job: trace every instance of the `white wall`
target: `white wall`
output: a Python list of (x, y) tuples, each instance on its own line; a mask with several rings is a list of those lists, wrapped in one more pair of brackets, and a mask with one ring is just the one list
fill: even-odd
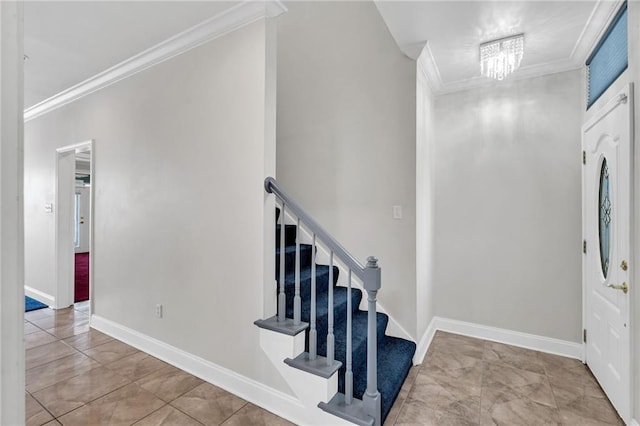
[(0, 87), (0, 425), (19, 425), (25, 422), (25, 398), (24, 394), (25, 370), (23, 331), (24, 318), (23, 263), (22, 174), (23, 136), (22, 118), (23, 98), (23, 73), (22, 4), (18, 2), (0, 2)]
[[(253, 321), (274, 312), (264, 312), (265, 286), (273, 287), (273, 279), (265, 280), (264, 246), (273, 247), (273, 241), (264, 243), (264, 177), (275, 172), (273, 144), (265, 134), (267, 110), (272, 107), (265, 68), (268, 61), (267, 23), (259, 21), (26, 123), (26, 243), (27, 285), (53, 295), (54, 257), (54, 215), (44, 213), (44, 204), (53, 201), (55, 148), (94, 138), (94, 173), (91, 179), (95, 192), (93, 271), (93, 313), (235, 372), (284, 391), (289, 391), (260, 349), (259, 332)], [(162, 320), (154, 317), (154, 307), (157, 302), (164, 305)]]
[[(280, 18), (278, 30), (277, 178), (299, 203), (363, 263), (368, 255), (378, 256), (382, 270), (382, 287), (378, 298), (388, 312), (412, 335), (416, 337), (415, 284), (415, 184), (416, 124), (415, 63), (400, 52), (372, 2), (289, 2), (289, 13)], [(392, 219), (392, 205), (402, 205), (403, 220)]]
[(423, 51), (417, 62), (416, 89), (416, 301), (417, 335), (419, 339), (423, 336), (433, 318), (434, 302), (433, 298), (434, 276), (434, 226), (434, 146), (436, 141), (433, 132), (434, 123), (433, 118), (433, 96), (429, 87), (427, 75), (424, 69), (423, 62), (426, 58), (427, 52)]
[(435, 315), (443, 317), (576, 342), (581, 339), (581, 162), (582, 79), (580, 71), (572, 71), (525, 80), (507, 81), (497, 86), (438, 96), (435, 101), (435, 236), (434, 281)]

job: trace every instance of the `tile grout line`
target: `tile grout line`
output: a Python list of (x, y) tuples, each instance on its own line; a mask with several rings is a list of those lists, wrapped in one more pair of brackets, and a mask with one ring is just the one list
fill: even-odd
[[(182, 413), (193, 420), (202, 425), (202, 423), (185, 413), (179, 410), (168, 403), (162, 400), (162, 401), (166, 403), (161, 407), (156, 410), (155, 410), (144, 417), (136, 421), (131, 425), (134, 426), (148, 417), (161, 410), (166, 407), (169, 407), (181, 412)], [(154, 394), (154, 396), (156, 396), (157, 397), (158, 396)]]
[(44, 411), (50, 414), (53, 419), (56, 419), (55, 415), (48, 410), (41, 402), (25, 389), (25, 392), (29, 394)]
[[(414, 388), (416, 379), (422, 368), (423, 363), (422, 363), (418, 365), (417, 366), (417, 371), (407, 393), (406, 397), (403, 399), (398, 408), (397, 413), (393, 422), (391, 425), (396, 425), (399, 417), (405, 404), (409, 398), (409, 396)], [(393, 409), (393, 405), (391, 409), (392, 411)], [(402, 392), (402, 388), (401, 391), (399, 392)]]
[(484, 359), (485, 353), (487, 346), (488, 341), (484, 341), (483, 346), (482, 357), (481, 361), (482, 365), (482, 371), (480, 383), (480, 392), (479, 405), (478, 420), (477, 424), (480, 425), (482, 421), (482, 411), (483, 395), (485, 386), (484, 385), (486, 369), (486, 364)]
[(171, 401), (172, 402), (167, 403), (167, 405), (175, 409), (185, 415), (201, 424), (203, 423), (199, 421), (199, 420), (182, 410), (180, 408), (173, 405), (171, 404), (185, 394), (189, 392), (190, 391), (186, 392), (180, 396)]

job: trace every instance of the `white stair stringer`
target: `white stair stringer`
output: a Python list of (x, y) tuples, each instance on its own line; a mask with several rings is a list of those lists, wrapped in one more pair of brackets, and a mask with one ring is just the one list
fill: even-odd
[(291, 336), (260, 328), (260, 343), (263, 351), (294, 392), (300, 403), (304, 414), (304, 425), (353, 425), (351, 423), (327, 413), (318, 407), (318, 402), (329, 402), (337, 392), (338, 384), (338, 376), (337, 372), (327, 379), (289, 366), (283, 361), (287, 358), (294, 358), (304, 352), (305, 340), (305, 333), (300, 333), (295, 336)]

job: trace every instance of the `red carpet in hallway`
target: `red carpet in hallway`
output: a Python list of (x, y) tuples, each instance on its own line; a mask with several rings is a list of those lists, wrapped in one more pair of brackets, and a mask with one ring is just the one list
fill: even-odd
[(75, 295), (74, 302), (84, 301), (89, 299), (89, 253), (75, 253)]

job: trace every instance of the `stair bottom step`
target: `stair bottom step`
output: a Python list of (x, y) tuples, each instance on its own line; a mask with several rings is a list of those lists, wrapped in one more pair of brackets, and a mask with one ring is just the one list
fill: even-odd
[[(377, 355), (378, 379), (378, 389), (382, 397), (382, 420), (384, 421), (388, 415), (412, 366), (412, 360), (416, 346), (414, 342), (391, 336), (385, 336), (382, 341), (378, 346)], [(361, 397), (366, 389), (366, 359), (362, 362), (354, 363), (354, 396)], [(339, 391), (344, 392), (344, 387), (343, 380), (339, 380)]]
[(362, 426), (374, 426), (374, 418), (365, 413), (363, 403), (360, 399), (353, 398), (351, 404), (346, 404), (344, 394), (338, 393), (327, 403), (322, 402), (318, 404), (318, 407), (329, 413), (353, 423)]

